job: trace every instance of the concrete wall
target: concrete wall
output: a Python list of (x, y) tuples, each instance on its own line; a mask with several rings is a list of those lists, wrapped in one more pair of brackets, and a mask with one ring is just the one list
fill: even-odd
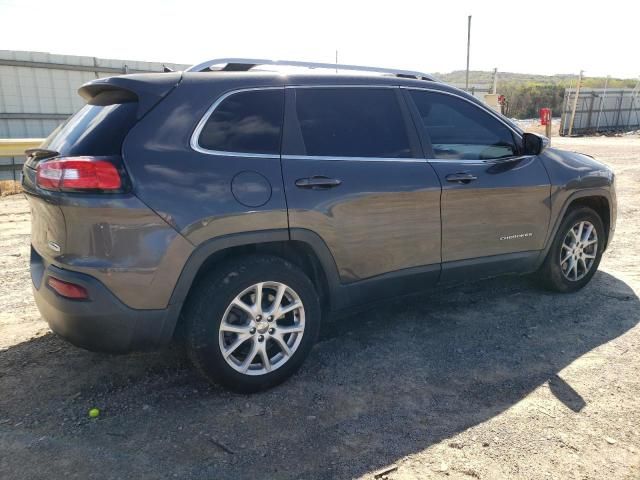
[(55, 127), (80, 108), (85, 103), (76, 91), (81, 85), (93, 79), (126, 73), (155, 72), (163, 71), (163, 64), (175, 70), (185, 69), (186, 65), (168, 64), (125, 60), (103, 59), (92, 57), (48, 54), (50, 53), (0, 50), (0, 138), (23, 138), (46, 137)]
[[(57, 55), (40, 52), (33, 52), (0, 50), (0, 138), (45, 138), (60, 124), (84, 105), (84, 101), (77, 93), (77, 89), (83, 84), (93, 79), (127, 73), (158, 72), (162, 71), (164, 65), (175, 70), (183, 70), (187, 65), (126, 60), (105, 59), (83, 56)], [(16, 170), (24, 161), (24, 157), (0, 157), (0, 180), (13, 179), (20, 180), (20, 171)]]

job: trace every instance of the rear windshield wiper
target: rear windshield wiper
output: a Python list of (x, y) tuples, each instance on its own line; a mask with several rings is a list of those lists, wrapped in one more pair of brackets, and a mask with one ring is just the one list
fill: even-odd
[(25, 150), (26, 157), (25, 166), (33, 169), (41, 161), (50, 158), (58, 156), (59, 152), (52, 150), (44, 148), (34, 148)]
[(54, 157), (59, 155), (59, 152), (43, 148), (34, 148), (25, 150), (26, 156), (34, 159), (38, 159)]

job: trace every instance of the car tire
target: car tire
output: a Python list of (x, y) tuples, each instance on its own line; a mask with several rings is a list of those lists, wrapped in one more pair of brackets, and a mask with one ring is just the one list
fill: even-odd
[(197, 282), (184, 307), (185, 341), (187, 352), (192, 362), (208, 380), (240, 393), (250, 393), (270, 388), (281, 383), (297, 370), (309, 353), (317, 338), (320, 326), (321, 310), (318, 296), (312, 283), (301, 269), (278, 256), (252, 255), (227, 261), (205, 275)]
[(578, 207), (569, 211), (565, 216), (556, 234), (546, 258), (538, 273), (540, 279), (545, 287), (550, 290), (565, 293), (577, 291), (585, 286), (591, 279), (597, 270), (601, 259), (605, 243), (605, 229), (601, 218), (593, 209), (586, 207)]

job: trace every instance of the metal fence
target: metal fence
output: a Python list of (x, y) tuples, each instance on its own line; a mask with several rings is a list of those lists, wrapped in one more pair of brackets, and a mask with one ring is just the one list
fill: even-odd
[(0, 180), (9, 180), (20, 181), (21, 170), (24, 163), (24, 158), (16, 157), (0, 157)]
[(20, 181), (20, 174), (25, 158), (23, 152), (30, 148), (34, 148), (40, 145), (44, 139), (40, 138), (32, 139), (0, 139), (0, 180), (9, 180)]
[(582, 88), (578, 94), (572, 130), (570, 126), (576, 94), (576, 89), (566, 89), (561, 114), (560, 135), (568, 135), (570, 130), (574, 134), (578, 135), (599, 133), (631, 131), (640, 129), (640, 89), (626, 89)]
[(492, 92), (492, 85), (484, 84), (478, 84), (469, 86), (469, 88), (465, 88), (465, 84), (453, 83), (448, 84), (451, 85), (462, 90), (466, 91), (480, 100), (484, 102), (485, 95)]

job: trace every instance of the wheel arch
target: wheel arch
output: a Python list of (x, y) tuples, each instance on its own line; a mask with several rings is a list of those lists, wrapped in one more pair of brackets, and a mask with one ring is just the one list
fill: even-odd
[(598, 188), (580, 190), (574, 192), (566, 198), (561, 208), (556, 215), (553, 227), (549, 232), (546, 240), (545, 247), (540, 256), (538, 262), (539, 266), (544, 261), (553, 241), (562, 222), (569, 210), (582, 206), (586, 206), (592, 208), (600, 215), (605, 226), (605, 250), (610, 242), (615, 226), (615, 201), (608, 189)]
[(609, 241), (609, 234), (611, 226), (611, 213), (609, 201), (607, 197), (600, 195), (577, 197), (569, 204), (565, 214), (571, 210), (581, 207), (588, 207), (596, 211), (602, 220), (605, 230), (605, 249), (607, 248)]
[[(209, 271), (221, 262), (235, 256), (242, 256), (256, 253), (280, 257), (299, 267), (308, 275), (319, 294), (323, 311), (331, 310), (333, 298), (339, 282), (335, 263), (326, 245), (318, 235), (311, 231), (300, 229), (294, 233), (284, 229), (257, 232), (249, 232), (229, 235), (204, 242), (193, 251), (182, 270), (170, 300), (170, 305), (183, 304), (186, 300), (192, 287), (202, 275)], [(176, 324), (180, 321), (176, 317)]]

